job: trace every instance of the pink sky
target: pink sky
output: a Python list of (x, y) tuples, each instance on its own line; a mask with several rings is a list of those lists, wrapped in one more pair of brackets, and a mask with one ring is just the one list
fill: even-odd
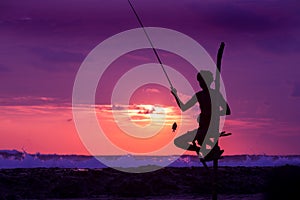
[[(299, 2), (295, 0), (283, 1), (225, 1), (218, 0), (205, 2), (196, 0), (136, 1), (132, 0), (145, 26), (162, 27), (182, 32), (200, 43), (214, 60), (220, 41), (226, 42), (222, 66), (222, 76), (226, 89), (227, 98), (232, 110), (232, 116), (228, 116), (224, 129), (233, 133), (232, 136), (222, 139), (220, 143), (226, 154), (300, 154), (299, 140), (300, 136), (300, 84), (299, 80), (300, 46), (300, 28)], [(122, 0), (102, 1), (91, 0), (85, 1), (57, 1), (41, 2), (34, 0), (21, 3), (7, 0), (0, 3), (0, 127), (0, 149), (24, 149), (29, 152), (76, 154), (88, 154), (77, 133), (72, 114), (72, 91), (76, 73), (87, 54), (101, 42), (113, 35), (123, 31), (140, 27), (127, 2)], [(120, 57), (110, 66), (98, 87), (96, 101), (98, 105), (109, 105), (113, 86), (122, 75), (135, 66), (156, 61), (151, 50), (139, 50)], [(194, 72), (187, 61), (175, 55), (159, 50), (163, 63), (177, 70), (190, 80), (194, 89), (198, 88)], [(175, 105), (168, 91), (161, 89), (160, 98), (153, 96), (158, 87), (154, 86), (148, 88), (147, 94), (151, 96), (147, 100), (139, 100), (138, 94), (134, 99), (141, 104), (151, 104), (153, 100), (161, 100), (166, 107)], [(193, 117), (195, 111), (191, 110), (184, 115)], [(192, 95), (181, 90), (183, 98)], [(168, 136), (165, 140), (173, 138)]]

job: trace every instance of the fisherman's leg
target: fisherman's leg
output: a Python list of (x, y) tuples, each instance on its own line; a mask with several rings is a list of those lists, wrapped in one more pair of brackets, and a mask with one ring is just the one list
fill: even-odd
[(178, 137), (174, 140), (174, 144), (178, 147), (186, 150), (195, 151), (199, 151), (200, 148), (195, 145), (192, 145), (189, 143), (193, 142), (197, 133), (197, 129), (194, 130), (190, 131), (189, 131), (186, 133)]
[(197, 141), (198, 145), (202, 146), (202, 144), (207, 133), (207, 130), (200, 127), (197, 129), (197, 133), (194, 139), (193, 143), (196, 143)]
[[(225, 150), (221, 150), (219, 144), (218, 146), (218, 142), (209, 152), (205, 157), (206, 161), (207, 160), (219, 159), (223, 153), (224, 151)], [(196, 141), (197, 139), (198, 145), (199, 143), (201, 147), (202, 146), (205, 138), (207, 134), (208, 130), (200, 127), (197, 132), (197, 134), (195, 138)]]

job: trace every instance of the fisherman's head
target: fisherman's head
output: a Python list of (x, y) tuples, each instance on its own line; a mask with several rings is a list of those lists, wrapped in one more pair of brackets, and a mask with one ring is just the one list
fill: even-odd
[(208, 89), (212, 83), (213, 81), (213, 74), (209, 71), (205, 70), (201, 70), (197, 75), (197, 79), (201, 88), (204, 89)]

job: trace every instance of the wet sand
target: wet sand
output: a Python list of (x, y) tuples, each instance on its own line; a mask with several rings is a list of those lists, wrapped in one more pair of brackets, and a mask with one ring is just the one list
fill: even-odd
[[(201, 167), (194, 167), (190, 168), (165, 168), (154, 172), (138, 174), (121, 172), (113, 169), (73, 169), (51, 168), (17, 169), (0, 169), (0, 199), (106, 199), (161, 199), (165, 200), (170, 199), (211, 199), (212, 185), (212, 173)], [(290, 195), (295, 195), (299, 187), (300, 173), (300, 167), (294, 166), (284, 166), (282, 167), (220, 167), (218, 174), (218, 186), (219, 199), (229, 199), (227, 200), (242, 199), (248, 200), (257, 199), (272, 199), (283, 196), (288, 200)]]

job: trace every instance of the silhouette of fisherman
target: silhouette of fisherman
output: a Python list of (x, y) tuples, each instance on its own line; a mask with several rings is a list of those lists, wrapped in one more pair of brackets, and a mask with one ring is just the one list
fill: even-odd
[[(228, 104), (220, 93), (209, 87), (213, 81), (213, 74), (209, 71), (201, 70), (197, 75), (197, 79), (202, 90), (193, 95), (190, 100), (185, 103), (181, 101), (177, 94), (177, 90), (175, 88), (171, 88), (171, 92), (175, 98), (178, 105), (182, 111), (186, 111), (193, 106), (198, 102), (199, 103), (201, 112), (198, 118), (199, 128), (192, 131), (190, 131), (178, 137), (174, 140), (174, 144), (178, 147), (186, 150), (195, 151), (199, 154), (200, 149), (208, 130), (211, 122), (213, 127), (216, 123), (211, 121), (212, 111), (212, 102), (216, 103), (216, 101), (211, 101), (211, 98), (218, 98), (218, 105), (215, 105), (219, 108), (220, 114), (219, 112), (220, 116), (229, 115), (231, 114), (231, 112)], [(220, 155), (224, 152), (217, 146), (217, 153)]]
[(174, 130), (171, 132), (175, 132), (177, 128), (177, 123), (175, 121), (172, 126), (172, 130)]

